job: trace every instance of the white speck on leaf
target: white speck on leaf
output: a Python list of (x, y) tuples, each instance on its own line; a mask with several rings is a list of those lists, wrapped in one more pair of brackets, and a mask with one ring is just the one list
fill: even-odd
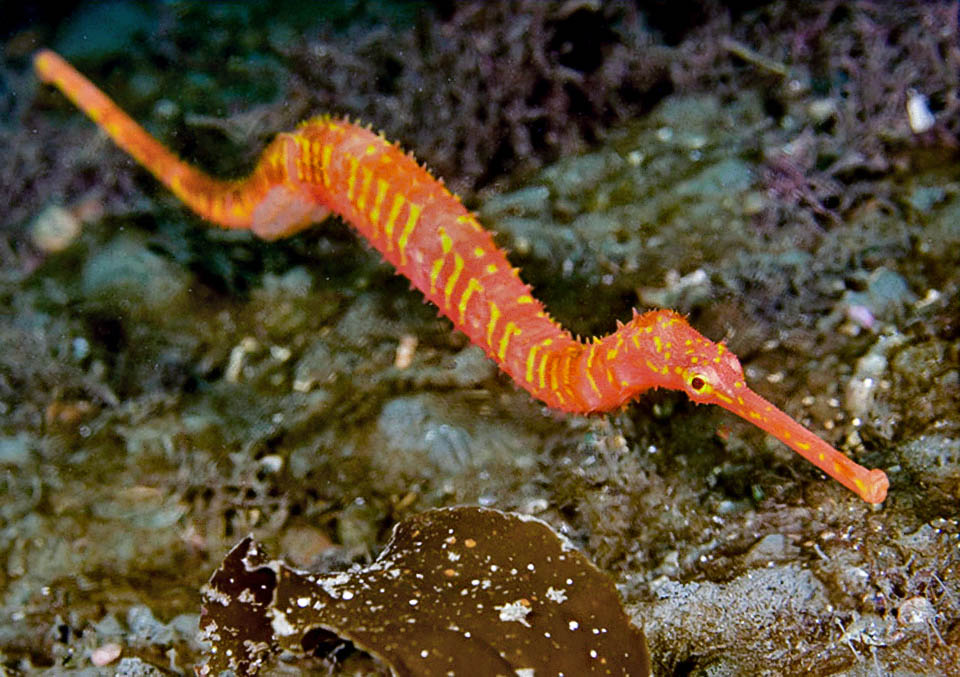
[(547, 599), (557, 603), (562, 603), (567, 600), (567, 596), (564, 590), (555, 588), (551, 586), (547, 589), (546, 595)]
[(526, 616), (530, 613), (531, 609), (521, 599), (513, 602), (505, 604), (501, 606), (494, 607), (494, 609), (499, 611), (499, 617), (502, 622), (518, 622), (527, 627), (531, 627), (526, 620)]

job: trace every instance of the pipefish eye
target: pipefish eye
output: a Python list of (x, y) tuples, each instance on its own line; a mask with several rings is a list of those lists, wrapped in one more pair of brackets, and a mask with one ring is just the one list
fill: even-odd
[(698, 393), (704, 392), (708, 384), (704, 377), (698, 374), (695, 374), (690, 377), (688, 382), (691, 389)]

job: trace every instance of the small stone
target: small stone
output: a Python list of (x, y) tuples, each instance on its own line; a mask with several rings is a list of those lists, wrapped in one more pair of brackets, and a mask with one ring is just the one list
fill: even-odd
[(98, 647), (91, 652), (90, 660), (95, 666), (100, 667), (106, 666), (116, 660), (122, 654), (122, 648), (120, 644), (116, 643), (108, 643)]
[(40, 212), (30, 226), (30, 236), (36, 246), (46, 253), (56, 253), (64, 250), (76, 240), (81, 231), (81, 222), (69, 210), (57, 205), (50, 205)]

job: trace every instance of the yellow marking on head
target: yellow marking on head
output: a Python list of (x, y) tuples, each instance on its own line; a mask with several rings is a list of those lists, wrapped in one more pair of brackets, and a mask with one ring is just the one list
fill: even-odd
[(526, 304), (530, 304), (534, 303), (534, 298), (529, 295), (522, 295), (516, 299), (517, 304), (521, 305)]
[(606, 371), (606, 375), (609, 383), (612, 385), (616, 385), (616, 381), (614, 375), (612, 371), (608, 366), (605, 371)]
[(727, 404), (733, 404), (733, 399), (729, 397), (720, 391), (714, 389), (710, 386), (710, 391), (713, 395), (713, 396)]
[(556, 393), (559, 393), (557, 371), (559, 365), (560, 359), (555, 358), (551, 361), (550, 370), (550, 375), (549, 373), (551, 390)]
[(616, 348), (612, 348), (607, 351), (606, 359), (608, 360), (612, 360), (616, 358), (618, 354), (618, 349)]
[(503, 336), (500, 341), (498, 352), (497, 354), (500, 360), (504, 360), (511, 336), (521, 334), (521, 330), (512, 321), (508, 321), (505, 327)]
[(490, 265), (489, 263), (486, 269), (488, 273), (493, 273), (497, 272), (497, 267), (495, 264), (491, 263)]
[(349, 202), (353, 203), (355, 198), (356, 173), (359, 166), (359, 160), (351, 154), (347, 153), (345, 154), (349, 164), (348, 186), (347, 197)]
[(460, 325), (464, 323), (467, 304), (474, 291), (483, 291), (483, 288), (476, 278), (470, 278), (458, 304), (459, 316)]
[(818, 460), (821, 461), (821, 462), (825, 460), (825, 454), (821, 452), (821, 453), (818, 454)]
[(416, 226), (422, 210), (422, 206), (412, 202), (409, 205), (408, 217), (398, 240), (398, 246), (401, 257), (401, 265), (406, 265), (406, 255), (405, 250), (410, 237)]
[(697, 364), (699, 360), (700, 359), (696, 356), (694, 356), (690, 358), (691, 365), (692, 364)]
[(366, 197), (372, 181), (373, 174), (371, 170), (365, 166), (361, 167), (362, 179), (360, 191), (357, 202), (357, 207), (362, 213), (366, 208)]
[(632, 334), (631, 339), (633, 343), (637, 349), (641, 349), (641, 345), (637, 334)]
[(487, 328), (486, 342), (492, 349), (493, 341), (493, 333), (500, 316), (500, 313), (499, 309), (493, 301), (489, 302), (490, 310), (490, 317)]
[(477, 246), (474, 250), (474, 254), (476, 258), (481, 258), (486, 254), (485, 250), (481, 247)]
[(596, 349), (598, 344), (592, 343), (589, 349), (587, 357), (587, 367), (589, 371), (593, 366), (593, 362), (595, 358)]
[(649, 360), (644, 361), (647, 367), (651, 370), (656, 373), (659, 373), (660, 369), (654, 363)]
[(530, 348), (526, 361), (526, 373), (525, 378), (528, 383), (533, 383), (533, 378), (534, 364), (537, 352), (541, 349), (541, 345), (537, 344)]
[(804, 442), (795, 442), (796, 446), (805, 451), (810, 449), (811, 444)]
[(650, 326), (646, 326), (644, 329), (645, 333), (651, 333), (653, 332), (653, 328)]
[(762, 417), (758, 412), (754, 411), (751, 411), (747, 413), (751, 419), (760, 420), (762, 419)]
[(393, 242), (392, 237), (396, 220), (406, 200), (403, 195), (399, 194), (395, 195), (384, 229), (387, 240), (387, 250), (392, 251)]
[(734, 383), (734, 387), (739, 389), (745, 387), (745, 383), (742, 381), (735, 381)]
[(444, 289), (445, 303), (446, 307), (449, 308), (451, 296), (455, 285), (461, 273), (464, 266), (464, 261), (460, 255), (454, 252), (454, 270), (453, 272), (447, 281)]
[(332, 156), (333, 148), (332, 144), (327, 144), (322, 147), (321, 154), (321, 163), (320, 163), (322, 182), (325, 187), (329, 188), (331, 184), (329, 173), (329, 167)]
[(654, 336), (653, 339), (655, 347), (656, 352), (661, 353), (663, 348), (663, 344), (659, 336)]
[(377, 237), (379, 226), (379, 220), (382, 203), (389, 188), (389, 182), (381, 178), (377, 178), (377, 189), (374, 200), (373, 206), (369, 215), (370, 220), (373, 226), (373, 236)]
[(365, 149), (365, 153), (368, 155), (372, 155), (376, 153), (377, 149), (373, 144), (369, 144)]

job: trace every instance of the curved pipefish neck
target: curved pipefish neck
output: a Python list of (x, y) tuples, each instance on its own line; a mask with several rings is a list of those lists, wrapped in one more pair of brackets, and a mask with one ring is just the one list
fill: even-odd
[(296, 233), (333, 213), (347, 221), (475, 343), (483, 348), (516, 383), (551, 407), (569, 412), (605, 412), (618, 408), (650, 388), (661, 387), (684, 391), (694, 402), (719, 405), (768, 432), (869, 503), (883, 502), (889, 485), (884, 471), (862, 468), (747, 387), (739, 359), (722, 344), (712, 342), (693, 329), (681, 315), (667, 309), (638, 314), (612, 334), (584, 344), (548, 316), (543, 307), (472, 213), (416, 160), (380, 135), (341, 119), (322, 117), (303, 122), (294, 132), (279, 134), (266, 148), (253, 172), (246, 179), (218, 180), (180, 160), (146, 132), (104, 94), (55, 53), (44, 49), (35, 55), (35, 70), (41, 79), (56, 86), (123, 148), (201, 217), (222, 227), (250, 230), (267, 240)]

